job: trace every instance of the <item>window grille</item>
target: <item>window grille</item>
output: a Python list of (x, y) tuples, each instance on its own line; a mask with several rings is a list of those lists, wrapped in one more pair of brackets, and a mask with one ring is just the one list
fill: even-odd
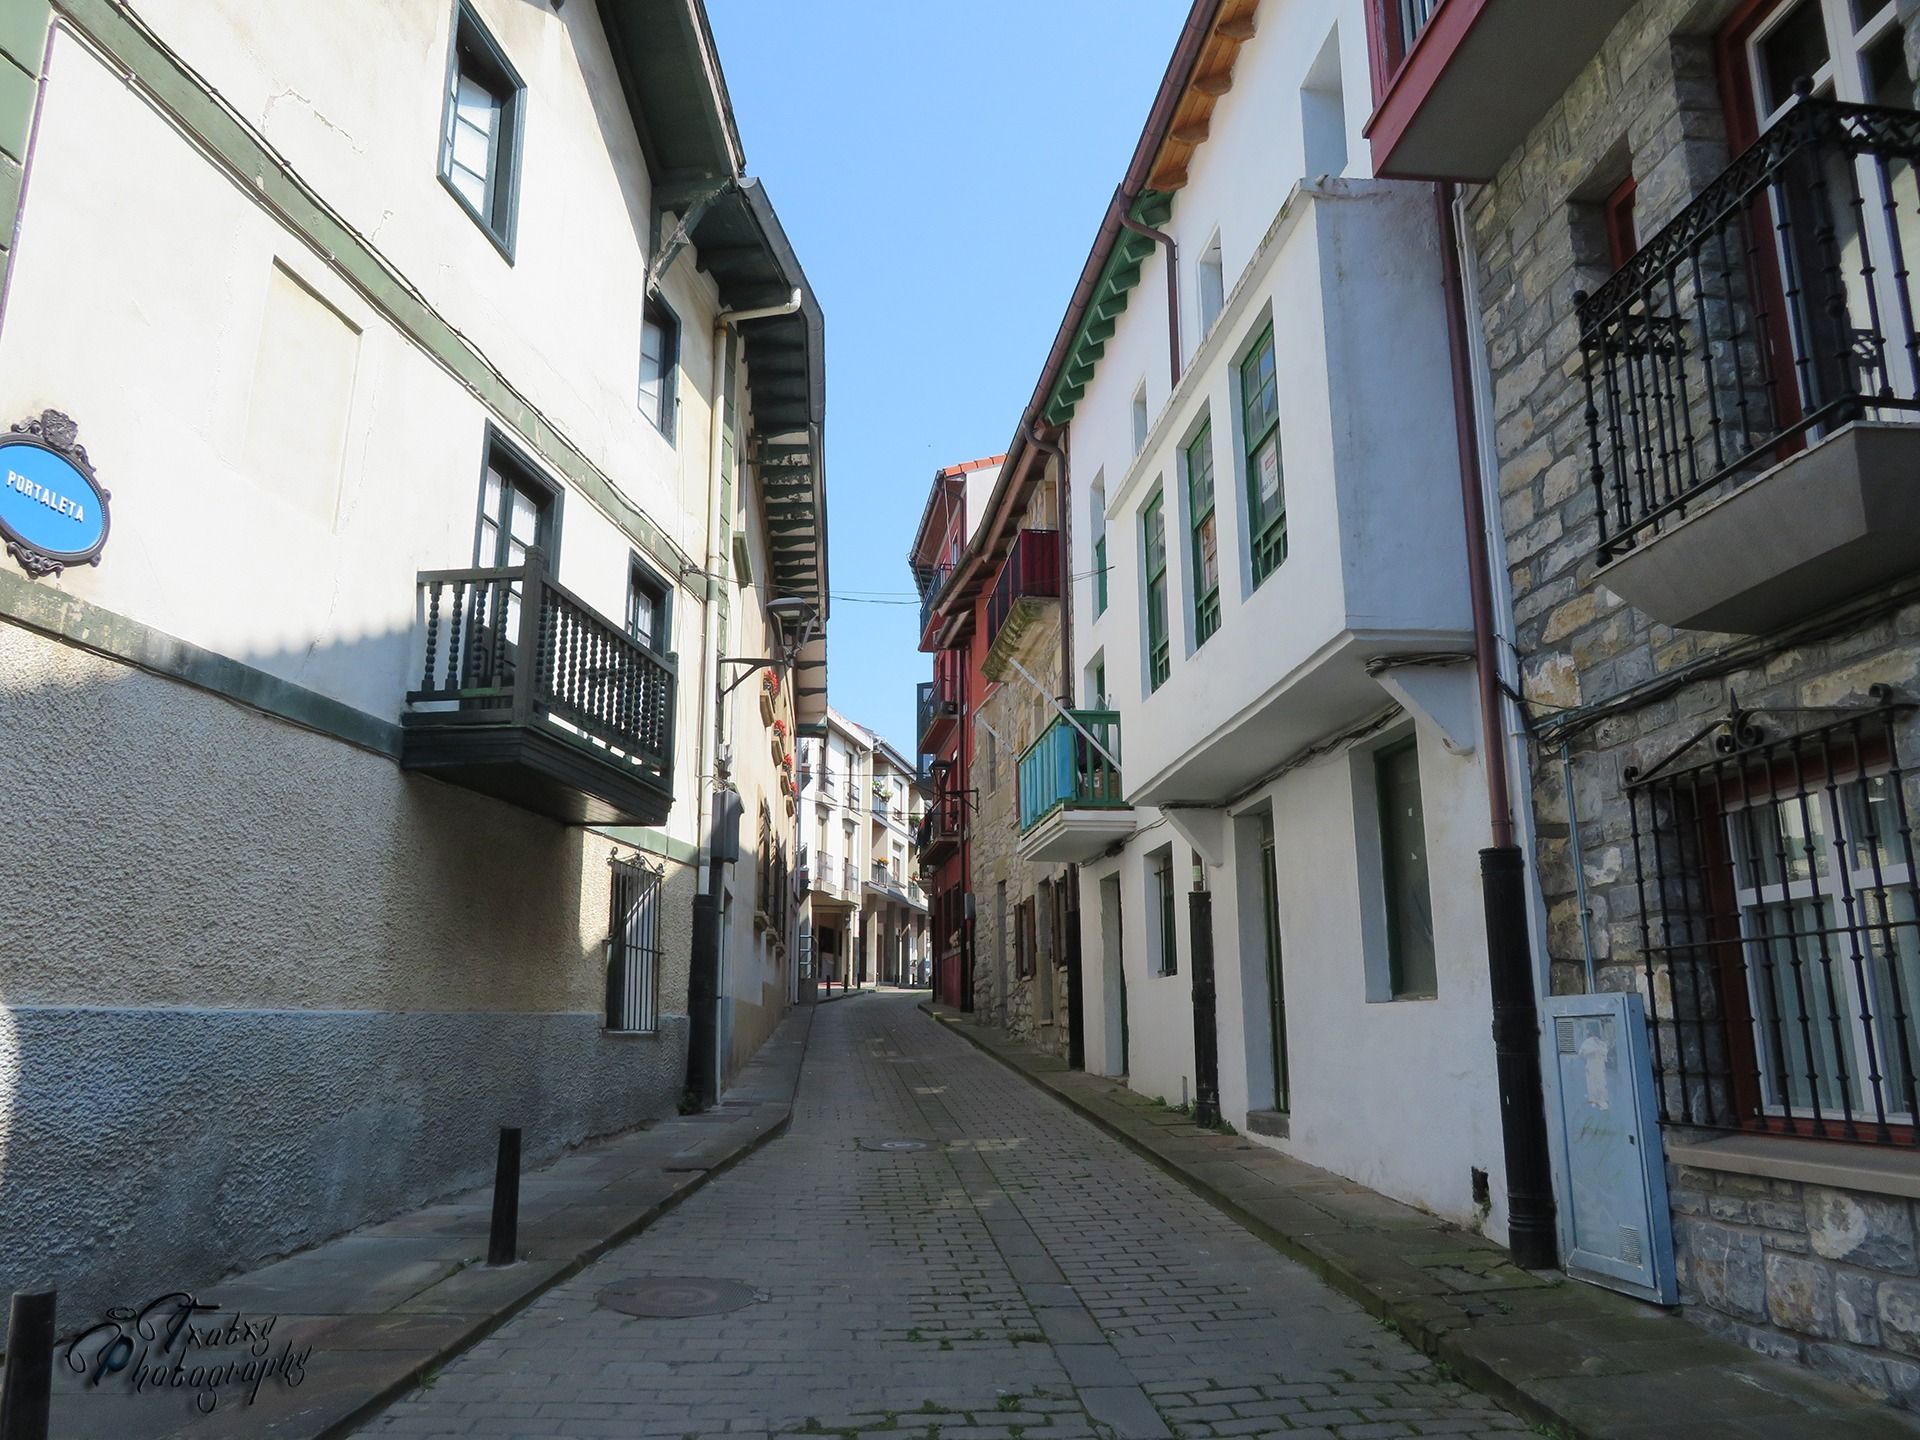
[(612, 913), (607, 947), (606, 1024), (611, 1031), (653, 1034), (658, 1028), (659, 920), (663, 871), (634, 860), (612, 859)]
[(1914, 1143), (1916, 1111), (1916, 990), (1920, 988), (1920, 909), (1911, 820), (1917, 794), (1899, 755), (1900, 725), (1917, 707), (1876, 686), (1871, 704), (1847, 710), (1743, 709), (1738, 706), (1646, 771), (1626, 771), (1653, 1059), (1663, 1122), (1884, 1143)]

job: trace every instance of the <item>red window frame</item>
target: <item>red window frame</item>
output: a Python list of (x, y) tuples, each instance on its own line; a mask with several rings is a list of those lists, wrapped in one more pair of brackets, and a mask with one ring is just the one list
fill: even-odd
[(1616, 271), (1625, 266), (1639, 248), (1635, 212), (1636, 181), (1630, 176), (1609, 195), (1603, 205), (1603, 217), (1611, 267)]
[[(1912, 1145), (1917, 1138), (1914, 1125), (1888, 1122), (1886, 1140), (1876, 1135), (1817, 1134), (1810, 1116), (1788, 1117), (1768, 1114), (1758, 1080), (1760, 1065), (1754, 1042), (1755, 1023), (1747, 971), (1748, 959), (1726, 830), (1727, 817), (1759, 798), (1756, 788), (1744, 785), (1740, 794), (1728, 797), (1715, 786), (1695, 789), (1708, 881), (1707, 937), (1712, 953), (1711, 968), (1722, 1012), (1736, 1122), (1740, 1131), (1851, 1145)], [(1797, 762), (1787, 757), (1775, 758), (1767, 773), (1769, 793), (1779, 795), (1802, 789), (1815, 794), (1828, 782), (1828, 766), (1804, 754)], [(1841, 770), (1843, 777), (1856, 778), (1887, 766), (1891, 757), (1883, 740), (1863, 739), (1853, 763)], [(1856, 1128), (1879, 1127), (1871, 1118), (1855, 1117)], [(1827, 1126), (1839, 1128), (1839, 1114), (1824, 1116)]]

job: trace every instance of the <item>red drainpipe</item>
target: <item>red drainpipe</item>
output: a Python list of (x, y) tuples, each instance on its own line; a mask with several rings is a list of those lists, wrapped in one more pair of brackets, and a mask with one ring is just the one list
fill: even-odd
[(1181, 361), (1178, 261), (1176, 241), (1170, 234), (1147, 225), (1133, 218), (1123, 210), (1119, 217), (1120, 224), (1125, 228), (1157, 242), (1164, 247), (1167, 272), (1167, 294), (1170, 368), (1172, 386), (1177, 387), (1182, 372)]

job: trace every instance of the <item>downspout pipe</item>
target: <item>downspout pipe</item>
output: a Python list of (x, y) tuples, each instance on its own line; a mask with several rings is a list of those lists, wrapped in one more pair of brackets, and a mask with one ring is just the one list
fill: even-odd
[(699, 903), (707, 913), (696, 922), (689, 985), (689, 1090), (702, 1108), (717, 1099), (722, 1062), (718, 1052), (719, 982), (721, 951), (726, 939), (718, 926), (724, 869), (714, 852), (718, 776), (719, 660), (722, 638), (719, 633), (720, 574), (725, 560), (720, 547), (723, 437), (725, 428), (727, 356), (737, 324), (796, 313), (804, 301), (797, 286), (786, 301), (773, 306), (717, 312), (712, 329), (706, 537), (702, 567), (704, 589), (700, 697), (698, 842), (700, 846)]
[(1458, 235), (1453, 222), (1453, 185), (1441, 182), (1433, 192), (1439, 237), (1482, 735), (1481, 752), (1487, 782), (1491, 845), (1480, 856), (1486, 925), (1492, 1019), (1508, 1197), (1509, 1246), (1515, 1263), (1525, 1269), (1550, 1269), (1559, 1263), (1529, 922), (1525, 857), (1516, 843), (1505, 747), (1489, 552), (1490, 534), (1483, 494), (1479, 439)]
[(1171, 235), (1135, 219), (1123, 208), (1119, 216), (1120, 226), (1153, 240), (1164, 247), (1167, 275), (1167, 296), (1170, 374), (1172, 387), (1178, 387), (1182, 371), (1178, 256), (1177, 243)]

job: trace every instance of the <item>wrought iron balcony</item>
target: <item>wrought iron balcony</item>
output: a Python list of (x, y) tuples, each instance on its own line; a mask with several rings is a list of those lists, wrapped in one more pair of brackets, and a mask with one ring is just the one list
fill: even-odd
[(965, 834), (966, 796), (952, 791), (941, 791), (932, 801), (915, 834), (915, 845), (921, 859), (930, 865), (936, 865), (950, 855)]
[(1060, 595), (1061, 567), (1060, 531), (1050, 529), (1022, 529), (999, 572), (988, 602), (986, 629), (988, 652), (981, 669), (991, 678), (1000, 679), (1006, 667), (1006, 658), (1019, 638), (1046, 602), (1057, 601)]
[(1074, 710), (1057, 718), (1022, 755), (1018, 764), (1020, 853), (1025, 859), (1085, 860), (1133, 830), (1131, 810), (1124, 796), (1119, 767), (1120, 725), (1118, 712), (1110, 710)]
[[(1812, 99), (1803, 97), (1595, 293), (1578, 298), (1591, 473), (1610, 588), (1668, 624), (1757, 632), (1911, 568), (1917, 513), (1902, 483), (1920, 452), (1920, 334), (1916, 334), (1910, 266), (1920, 248), (1920, 220), (1907, 196), (1920, 155), (1920, 114)], [(1904, 421), (1863, 437), (1842, 428), (1863, 421)]]
[(952, 560), (948, 559), (936, 566), (923, 584), (921, 596), (920, 623), (921, 642), (919, 647), (925, 650), (932, 646), (935, 638), (932, 629), (938, 617), (938, 601), (955, 568)]
[(919, 750), (936, 754), (950, 737), (961, 708), (954, 687), (947, 676), (937, 674), (935, 680), (921, 683), (917, 688), (916, 733)]
[(426, 641), (421, 683), (407, 696), (401, 764), (571, 824), (661, 824), (670, 814), (677, 677), (674, 657), (653, 652), (547, 576), (541, 555), (533, 550), (523, 566), (422, 572), (417, 580)]

